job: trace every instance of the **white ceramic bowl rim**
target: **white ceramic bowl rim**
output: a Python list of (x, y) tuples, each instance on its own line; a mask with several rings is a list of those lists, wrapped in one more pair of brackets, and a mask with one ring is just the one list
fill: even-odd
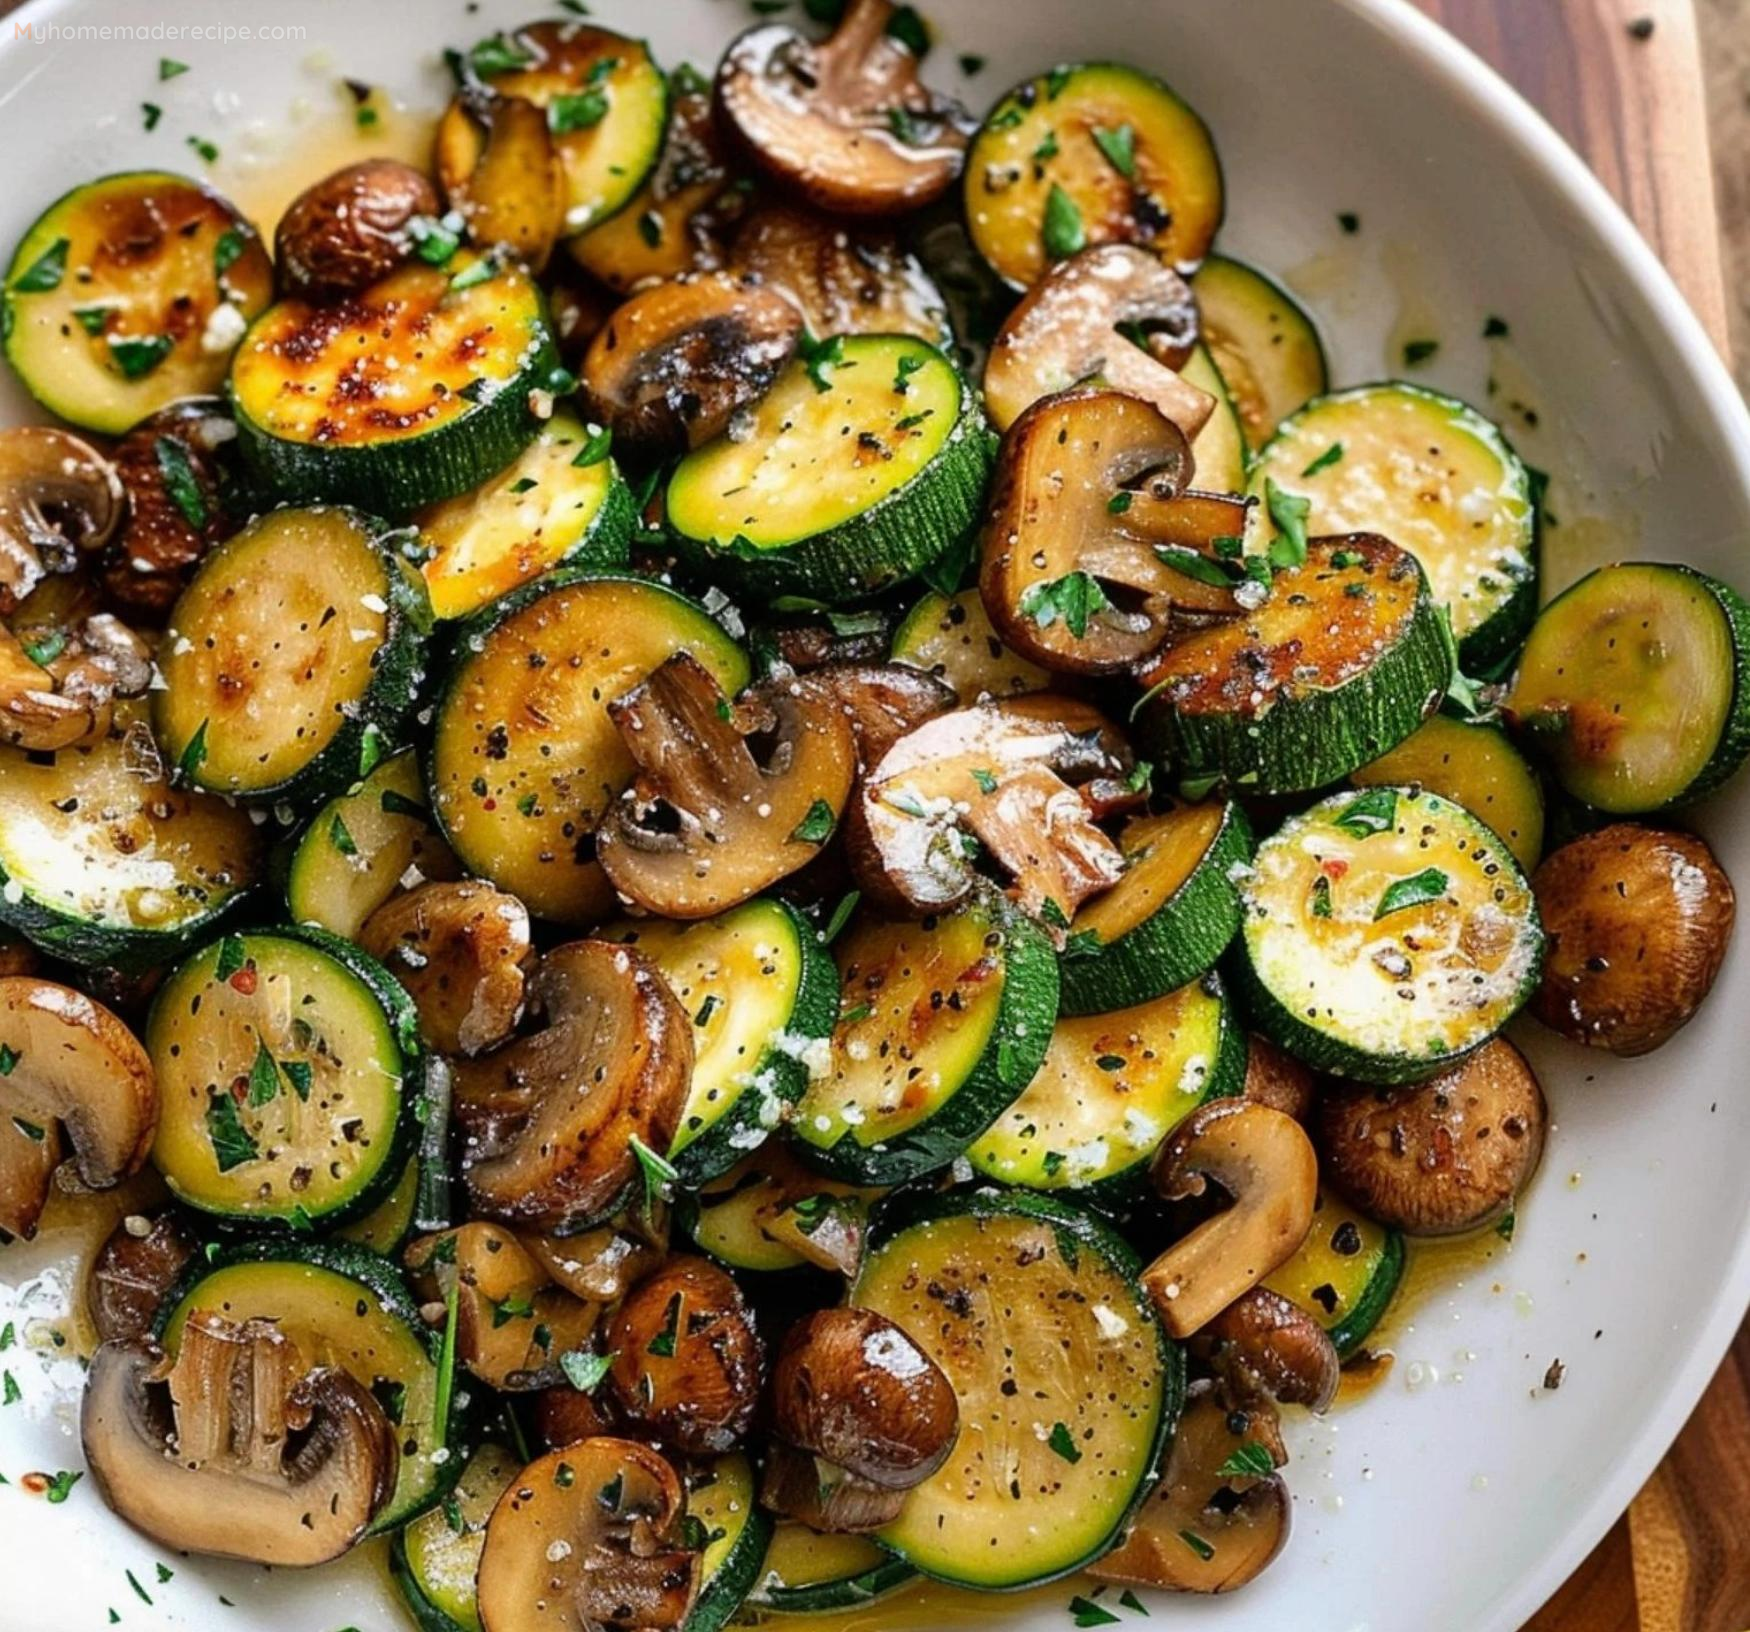
[[(1713, 343), (1667, 273), (1614, 198), (1541, 116), (1495, 72), (1405, 0), (1328, 0), (1394, 45), (1405, 66), (1478, 118), (1567, 207), (1575, 234), (1630, 274), (1625, 298), (1640, 331), (1659, 340), (1705, 414), (1707, 454), (1716, 463), (1722, 482), (1750, 498), (1750, 415)], [(1641, 1488), (1693, 1410), (1750, 1307), (1750, 1232), (1747, 1228), (1735, 1243), (1711, 1309), (1686, 1353), (1673, 1355), (1668, 1377), (1647, 1412), (1633, 1422), (1615, 1421), (1616, 1451), (1606, 1475), (1567, 1516), (1558, 1538), (1532, 1570), (1507, 1583), (1470, 1632), (1515, 1632), (1576, 1568)], [(29, 0), (10, 17), (15, 26), (47, 23), (81, 0)], [(15, 78), (0, 97), (1, 108), (47, 65), (47, 60)]]
[[(1629, 269), (1640, 327), (1658, 333), (1688, 376), (1705, 406), (1715, 445), (1710, 451), (1742, 490), (1750, 492), (1750, 413), (1714, 343), (1668, 273), (1615, 198), (1540, 113), (1494, 70), (1405, 0), (1332, 0), (1402, 48), (1424, 72), (1496, 129), (1572, 208), (1581, 228), (1605, 253)], [(1728, 1276), (1698, 1340), (1677, 1362), (1656, 1408), (1622, 1434), (1614, 1466), (1585, 1505), (1574, 1510), (1561, 1538), (1532, 1573), (1513, 1585), (1498, 1601), (1487, 1626), (1500, 1632), (1515, 1632), (1550, 1598), (1622, 1514), (1677, 1437), (1719, 1367), (1750, 1308), (1750, 1231), (1737, 1241)]]

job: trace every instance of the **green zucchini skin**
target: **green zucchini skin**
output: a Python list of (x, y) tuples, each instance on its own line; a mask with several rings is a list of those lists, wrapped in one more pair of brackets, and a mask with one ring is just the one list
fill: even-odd
[[(1314, 1070), (1383, 1086), (1418, 1083), (1458, 1063), (1498, 1033), (1538, 989), (1546, 945), (1530, 887), (1507, 845), (1480, 820), (1453, 803), (1431, 795), (1399, 790), (1400, 798), (1413, 798), (1450, 813), (1473, 834), (1478, 858), (1488, 855), (1496, 871), (1492, 876), (1523, 891), (1529, 916), (1522, 930), (1528, 950), (1517, 984), (1496, 1006), (1498, 1017), (1492, 1028), (1459, 1045), (1441, 1049), (1432, 1046), (1421, 1052), (1397, 1052), (1384, 1044), (1365, 1046), (1312, 1024), (1269, 986), (1257, 966), (1247, 931), (1243, 926), (1232, 964), (1235, 987), (1255, 1029)], [(1284, 841), (1291, 826), (1355, 795), (1335, 795), (1280, 830)], [(1316, 966), (1315, 950), (1307, 947), (1307, 966)], [(1250, 923), (1252, 907), (1244, 901)]]
[(1383, 1257), (1363, 1296), (1344, 1319), (1327, 1332), (1340, 1358), (1346, 1360), (1357, 1352), (1385, 1315), (1401, 1283), (1406, 1262), (1406, 1247), (1404, 1235), (1394, 1228), (1387, 1231)]
[[(1399, 431), (1397, 440), (1415, 443), (1418, 431), (1435, 437), (1450, 433), (1482, 448), (1524, 512), (1513, 558), (1498, 556), (1473, 581), (1505, 579), (1510, 587), (1475, 625), (1465, 617), (1457, 646), (1467, 672), (1485, 674), (1519, 647), (1536, 614), (1541, 547), (1541, 511), (1534, 479), (1497, 425), (1464, 401), (1418, 384), (1388, 380), (1348, 388), (1307, 402), (1282, 422), (1253, 458), (1251, 493), (1263, 498), (1266, 478), (1278, 480), (1285, 489), (1312, 499), (1311, 525), (1319, 532), (1344, 531), (1347, 510), (1321, 515), (1321, 488), (1341, 477), (1349, 464), (1367, 458), (1367, 449), (1358, 452), (1353, 438), (1371, 425), (1347, 421), (1349, 413), (1369, 415), (1374, 424), (1395, 405), (1428, 417), (1429, 424)], [(1303, 441), (1312, 428), (1335, 419), (1332, 437), (1350, 436), (1346, 454), (1334, 465), (1318, 472), (1309, 461), (1325, 444)], [(1380, 514), (1370, 515), (1367, 524), (1415, 553), (1415, 545), (1394, 529), (1395, 504), (1388, 485)], [(1432, 585), (1438, 585), (1439, 573), (1424, 563)], [(1461, 598), (1451, 605), (1463, 611)]]
[(418, 1632), (468, 1632), (462, 1626), (429, 1600), (425, 1595), (413, 1573), (406, 1554), (403, 1532), (398, 1531), (393, 1538), (389, 1554), (389, 1569), (392, 1580)]
[(860, 1186), (883, 1187), (900, 1185), (951, 1165), (1021, 1092), (1037, 1072), (1047, 1052), (1059, 994), (1058, 962), (1051, 940), (1040, 927), (1004, 899), (993, 895), (1005, 941), (1004, 988), (989, 1040), (973, 1068), (934, 1114), (880, 1143), (882, 1148), (862, 1145), (848, 1134), (824, 1149), (803, 1139), (794, 1140), (795, 1151), (804, 1162), (829, 1176)]
[[(237, 383), (235, 361), (227, 392), (237, 425), (239, 454), (252, 477), (283, 501), (351, 504), (402, 518), (418, 506), (465, 493), (514, 460), (536, 433), (541, 423), (530, 404), (530, 392), (547, 387), (558, 377), (560, 361), (543, 297), (528, 288), (530, 335), (514, 373), (476, 401), (468, 411), (425, 432), (369, 443), (325, 442), (280, 436), (253, 416)], [(283, 303), (258, 316), (239, 346), (240, 359), (257, 344), (260, 333), (282, 320)]]
[[(1703, 590), (1717, 606), (1725, 622), (1731, 649), (1731, 689), (1722, 730), (1708, 759), (1686, 785), (1666, 796), (1609, 805), (1607, 812), (1601, 799), (1596, 807), (1562, 783), (1560, 768), (1547, 754), (1538, 756), (1552, 769), (1569, 811), (1581, 832), (1616, 817), (1648, 815), (1689, 805), (1718, 790), (1740, 768), (1750, 751), (1750, 603), (1727, 583), (1681, 563), (1619, 563), (1622, 568), (1657, 568)], [(1595, 569), (1556, 597), (1537, 618), (1540, 629), (1560, 618), (1564, 603), (1571, 605), (1614, 566)], [(1535, 750), (1538, 745), (1529, 718), (1516, 718), (1522, 745)], [(1567, 837), (1560, 805), (1546, 847), (1553, 848)], [(1537, 629), (1520, 656), (1521, 675), (1533, 656)], [(1516, 695), (1509, 698), (1508, 715), (1514, 719)]]
[(1229, 784), (1257, 794), (1290, 794), (1310, 791), (1340, 780), (1406, 739), (1443, 701), (1453, 673), (1452, 637), (1423, 577), (1414, 611), (1400, 638), (1369, 667), (1338, 686), (1275, 702), (1254, 718), (1236, 712), (1181, 712), (1165, 697), (1151, 692), (1137, 705), (1136, 728), (1149, 750), (1193, 775), (1217, 773)]
[[(959, 414), (952, 431), (930, 462), (907, 483), (836, 526), (783, 547), (726, 546), (687, 536), (675, 523), (670, 502), (668, 531), (679, 553), (698, 571), (737, 590), (761, 597), (797, 596), (837, 605), (858, 600), (915, 577), (977, 528), (997, 446), (975, 389), (961, 376)], [(669, 492), (685, 473), (685, 460), (669, 481)], [(846, 341), (847, 352), (858, 342)]]
[[(402, 1059), (400, 1107), (388, 1150), (371, 1180), (345, 1203), (321, 1214), (316, 1227), (326, 1229), (356, 1222), (370, 1214), (395, 1191), (411, 1158), (428, 1144), (427, 1108), (434, 1078), (443, 1085), (442, 1103), (447, 1114), (448, 1065), (425, 1052), (412, 999), (381, 964), (358, 947), (312, 925), (245, 931), (237, 937), (247, 946), (251, 940), (276, 939), (307, 946), (331, 959), (368, 991), (380, 1007)], [(272, 1245), (305, 1238), (286, 1221), (272, 1216), (236, 1216), (207, 1207), (178, 1192), (179, 1200), (200, 1212), (221, 1234), (239, 1238), (261, 1237)], [(156, 1010), (173, 985), (174, 973), (156, 998), (144, 1034), (151, 1038)], [(420, 1195), (434, 1182), (422, 1169)]]
[(758, 1580), (775, 1527), (771, 1514), (756, 1504), (745, 1515), (742, 1529), (716, 1571), (705, 1582), (680, 1632), (718, 1632), (733, 1620)]
[[(367, 1290), (385, 1312), (405, 1324), (435, 1368), (441, 1365), (442, 1334), (424, 1325), (417, 1302), (395, 1265), (365, 1247), (334, 1240), (277, 1237), (215, 1243), (195, 1255), (162, 1301), (154, 1317), (150, 1335), (160, 1342), (180, 1306), (210, 1274), (237, 1266), (282, 1264), (308, 1265), (354, 1281)], [(442, 1501), (460, 1478), (468, 1459), (464, 1409), (452, 1399), (449, 1419), (435, 1436), (434, 1451), (442, 1446), (450, 1453), (439, 1463), (430, 1489), (414, 1504), (398, 1508), (392, 1502), (372, 1524), (369, 1534), (389, 1533)]]
[[(176, 778), (204, 791), (249, 802), (304, 807), (346, 792), (398, 747), (422, 685), (433, 619), (422, 579), (404, 552), (410, 538), (372, 516), (338, 507), (373, 539), (384, 568), (385, 630), (372, 659), (370, 679), (363, 695), (353, 701), (338, 729), (320, 751), (281, 779), (260, 786), (232, 787), (186, 763), (188, 742), (165, 741), (167, 757), (177, 760)], [(171, 613), (171, 625), (184, 639), (199, 640), (199, 634), (177, 624), (185, 600)], [(155, 721), (164, 739), (168, 692), (160, 692)], [(208, 557), (203, 569), (223, 559), (223, 551), (249, 535), (246, 529)]]
[[(963, 1218), (986, 1219), (1012, 1217), (1039, 1221), (1052, 1229), (1066, 1258), (1072, 1248), (1096, 1254), (1128, 1285), (1138, 1282), (1143, 1271), (1142, 1260), (1126, 1239), (1100, 1215), (1063, 1198), (975, 1183), (941, 1191), (922, 1189), (900, 1191), (880, 1202), (873, 1213), (863, 1261), (865, 1268), (851, 1288), (849, 1300), (854, 1306), (862, 1295), (864, 1273), (884, 1246), (914, 1226), (937, 1224)], [(1046, 1575), (1003, 1584), (1015, 1590), (1074, 1573), (1105, 1553), (1122, 1535), (1151, 1488), (1163, 1454), (1175, 1430), (1185, 1399), (1186, 1365), (1183, 1350), (1167, 1336), (1147, 1299), (1138, 1293), (1136, 1313), (1151, 1333), (1160, 1364), (1162, 1407), (1151, 1445), (1146, 1448), (1131, 1499), (1097, 1546), (1062, 1569)], [(954, 1585), (982, 1586), (976, 1578), (954, 1581)], [(920, 1573), (955, 1579), (920, 1567)]]
[(1229, 800), (1218, 833), (1189, 878), (1159, 909), (1127, 934), (1082, 956), (1062, 955), (1060, 1013), (1077, 1016), (1130, 1007), (1184, 986), (1214, 967), (1240, 929), (1240, 898), (1230, 876), (1232, 868), (1249, 863), (1255, 847), (1254, 834), (1242, 807)]
[[(799, 961), (798, 985), (786, 1033), (794, 1039), (821, 1039), (830, 1037), (838, 1012), (839, 986), (836, 969), (814, 926), (791, 904), (772, 898), (793, 933)], [(771, 1131), (760, 1121), (764, 1096), (749, 1084), (720, 1118), (670, 1157), (683, 1187), (693, 1190), (728, 1171), (747, 1154), (748, 1146), (737, 1141)], [(770, 1077), (773, 1096), (786, 1106), (795, 1104), (808, 1085), (808, 1069), (795, 1052), (773, 1043), (750, 1073), (754, 1078)]]
[(757, 1584), (748, 1593), (746, 1601), (750, 1608), (775, 1614), (825, 1615), (859, 1608), (919, 1578), (919, 1572), (903, 1559), (893, 1556), (867, 1571), (838, 1580), (822, 1581), (803, 1586), (768, 1586)]

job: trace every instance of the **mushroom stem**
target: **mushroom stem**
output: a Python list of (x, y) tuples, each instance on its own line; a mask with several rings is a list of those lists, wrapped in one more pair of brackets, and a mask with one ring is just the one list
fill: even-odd
[(1155, 1188), (1169, 1201), (1199, 1196), (1212, 1181), (1232, 1198), (1232, 1205), (1170, 1247), (1147, 1268), (1142, 1279), (1170, 1334), (1182, 1340), (1201, 1328), (1295, 1253), (1312, 1227), (1319, 1167), (1312, 1143), (1296, 1121), (1269, 1106), (1243, 1099), (1215, 1100), (1192, 1112), (1163, 1144), (1154, 1169)]

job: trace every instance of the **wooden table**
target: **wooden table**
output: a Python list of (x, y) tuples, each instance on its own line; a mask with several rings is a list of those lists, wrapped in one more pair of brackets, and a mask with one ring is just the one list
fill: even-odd
[[(1724, 281), (1693, 0), (1416, 0), (1418, 4), (1494, 65), (1540, 108), (1626, 207), (1723, 351), (1729, 356)], [(1688, 1426), (1626, 1514), (1526, 1632), (1743, 1632), (1750, 1627), (1750, 1328), (1747, 1324)]]

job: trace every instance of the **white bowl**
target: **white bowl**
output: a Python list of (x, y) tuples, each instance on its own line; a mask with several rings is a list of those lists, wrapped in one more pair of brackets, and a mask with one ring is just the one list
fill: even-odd
[[(1160, 72), (1214, 128), (1230, 188), (1221, 248), (1296, 278), (1324, 327), (1338, 383), (1396, 373), (1403, 338), (1442, 340), (1426, 379), (1502, 414), (1524, 455), (1556, 476), (1545, 590), (1618, 553), (1688, 561), (1750, 589), (1750, 421), (1720, 362), (1665, 274), (1601, 187), (1525, 104), (1453, 41), (1396, 0), (923, 0), (942, 37), (930, 74), (983, 109), (1012, 81), (1055, 60), (1113, 56)], [(1232, 1600), (1156, 1602), (1156, 1622), (1312, 1632), (1512, 1632), (1580, 1561), (1643, 1482), (1695, 1403), (1750, 1301), (1750, 1095), (1742, 1091), (1750, 960), (1738, 949), (1701, 1017), (1658, 1055), (1629, 1063), (1579, 1052), (1526, 1022), (1518, 1030), (1548, 1089), (1557, 1125), (1511, 1246), (1462, 1263), (1392, 1327), (1397, 1367), (1371, 1398), (1292, 1433), (1295, 1527), (1287, 1555)], [(489, 0), (476, 12), (427, 0), (284, 0), (275, 7), (195, 0), (145, 10), (116, 0), (36, 0), (14, 24), (302, 27), (303, 40), (69, 39), (0, 46), (0, 146), (9, 156), (0, 246), (65, 188), (109, 169), (199, 166), (185, 138), (209, 137), (226, 151), (215, 178), (244, 200), (286, 195), (290, 160), (308, 180), (341, 158), (315, 134), (334, 128), (341, 72), (435, 109), (444, 94), (438, 51), (542, 12), (540, 0)], [(112, 1605), (127, 1625), (377, 1632), (403, 1623), (378, 1564), (367, 1557), (305, 1578), (173, 1558), (174, 1579), (157, 1581), (158, 1552), (107, 1514), (87, 1481), (60, 1507), (21, 1494), (19, 1473), (77, 1466), (76, 1367), (8, 1354), (27, 1398), (0, 1414), (0, 1575), (11, 1632), (102, 1626)], [(753, 14), (737, 0), (592, 0), (597, 20), (650, 36), (660, 61), (709, 63)], [(1750, 884), (1750, 827), (1742, 782), (1696, 814), (1729, 871)], [(1055, 1631), (1067, 1624), (1068, 1583), (1026, 1603), (992, 1604), (985, 1625)], [(42, 1257), (18, 1246), (0, 1251), (0, 1283), (34, 1276)], [(1479, 339), (1486, 314), (1511, 322), (1511, 353)], [(30, 1309), (50, 1308), (63, 1290), (52, 1281), (23, 1287)], [(190, 73), (158, 83), (160, 55), (191, 63)], [(970, 83), (955, 68), (960, 51), (989, 58)], [(141, 133), (140, 102), (166, 109), (156, 133)], [(1555, 1359), (1567, 1366), (1559, 1393), (1538, 1386)], [(1535, 430), (1504, 406), (1512, 397), (1536, 407)], [(37, 417), (8, 384), (7, 417)], [(1362, 231), (1345, 237), (1335, 218), (1352, 209)], [(130, 1568), (155, 1604), (148, 1610), (125, 1580)], [(0, 1284), (0, 1322), (18, 1296)], [(280, 177), (241, 174), (270, 160)]]

